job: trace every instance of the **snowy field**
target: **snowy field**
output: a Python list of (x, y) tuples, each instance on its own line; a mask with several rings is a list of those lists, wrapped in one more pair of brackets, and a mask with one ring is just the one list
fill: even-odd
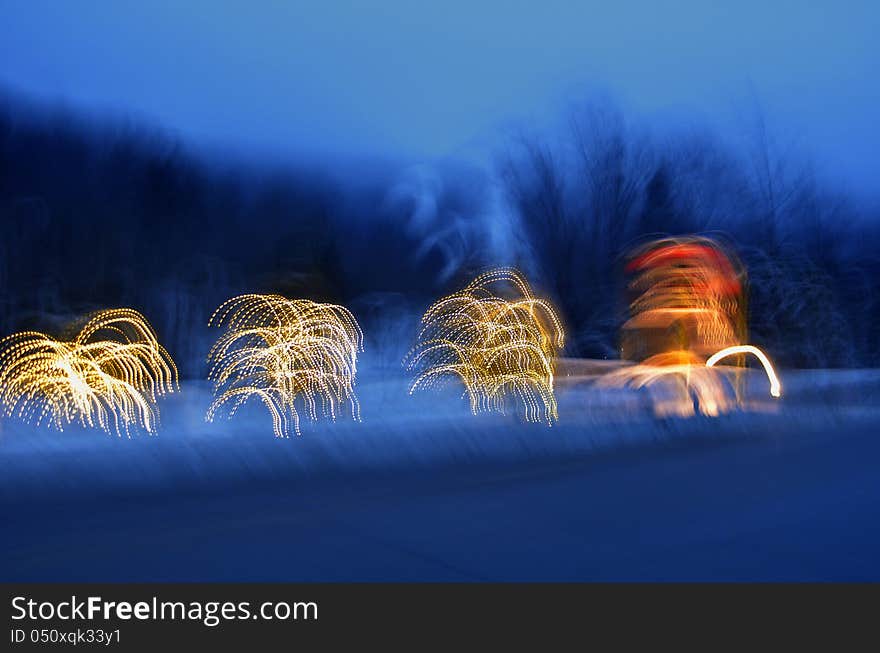
[(162, 424), (158, 435), (124, 439), (91, 430), (40, 431), (8, 420), (0, 422), (0, 504), (3, 512), (2, 581), (90, 581), (641, 580), (880, 580), (880, 370), (782, 372), (783, 398), (767, 397), (766, 379), (754, 371), (748, 382), (748, 410), (715, 418), (655, 419), (640, 392), (597, 390), (590, 375), (598, 365), (558, 379), (559, 423), (551, 428), (497, 415), (472, 416), (458, 393), (409, 395), (399, 372), (365, 371), (357, 384), (363, 419), (303, 425), (302, 438), (274, 439), (268, 415), (256, 405), (230, 421), (204, 422), (211, 388), (200, 382), (185, 382), (180, 393), (161, 401)]

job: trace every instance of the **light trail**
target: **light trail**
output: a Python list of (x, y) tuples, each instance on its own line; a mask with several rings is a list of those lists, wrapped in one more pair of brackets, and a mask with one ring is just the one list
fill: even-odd
[(736, 345), (724, 349), (712, 355), (706, 362), (706, 367), (711, 368), (721, 360), (732, 355), (745, 354), (752, 354), (760, 361), (767, 375), (770, 385), (770, 395), (777, 398), (781, 396), (781, 384), (769, 359), (761, 350), (754, 346), (750, 345)]

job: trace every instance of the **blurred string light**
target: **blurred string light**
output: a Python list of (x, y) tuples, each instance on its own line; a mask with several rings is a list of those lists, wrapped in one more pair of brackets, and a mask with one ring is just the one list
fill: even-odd
[(158, 420), (157, 398), (177, 388), (177, 369), (171, 357), (158, 342), (155, 332), (141, 314), (131, 309), (110, 309), (95, 313), (70, 341), (56, 340), (42, 333), (31, 331), (15, 333), (0, 340), (0, 399), (7, 415), (16, 415), (26, 422), (49, 425), (63, 431), (66, 425), (76, 422), (86, 427), (98, 427), (110, 433), (131, 436), (131, 429), (139, 427), (149, 433), (156, 432)]
[(633, 276), (630, 286), (633, 298), (630, 304), (630, 319), (623, 325), (622, 356), (638, 363), (610, 373), (601, 383), (608, 385), (627, 385), (639, 388), (660, 385), (661, 381), (675, 389), (670, 397), (659, 393), (654, 408), (658, 414), (692, 415), (695, 410), (713, 416), (731, 410), (740, 400), (740, 381), (736, 381), (736, 397), (732, 398), (716, 373), (709, 370), (723, 359), (733, 356), (741, 367), (745, 354), (753, 354), (761, 362), (770, 380), (772, 397), (780, 397), (781, 386), (769, 358), (755, 346), (740, 344), (746, 339), (745, 298), (745, 270), (734, 257), (715, 241), (704, 237), (681, 237), (654, 241), (634, 252), (626, 268)]
[(209, 324), (225, 325), (226, 330), (211, 349), (208, 358), (210, 366), (209, 377), (214, 383), (215, 398), (205, 417), (210, 423), (221, 408), (227, 407), (230, 419), (249, 398), (259, 399), (271, 414), (276, 437), (289, 437), (291, 429), (301, 435), (299, 404), (311, 421), (325, 415), (335, 419), (342, 405), (349, 404), (354, 420), (360, 420), (359, 406), (354, 390), (358, 352), (362, 350), (363, 335), (353, 315), (343, 306), (288, 299), (279, 295), (247, 294), (227, 300), (211, 317)]
[[(564, 333), (555, 311), (549, 303), (533, 296), (530, 286), (518, 271), (506, 267), (482, 273), (463, 290), (438, 300), (424, 314), (417, 345), (408, 356), (408, 368), (422, 370), (410, 387), (410, 394), (421, 387), (430, 387), (454, 377), (464, 384), (473, 414), (483, 411), (505, 412), (509, 398), (513, 397), (523, 406), (525, 420), (535, 422), (544, 421), (549, 425), (558, 418), (553, 386), (556, 353), (564, 345)], [(516, 297), (506, 300), (491, 289), (498, 286), (508, 286)]]

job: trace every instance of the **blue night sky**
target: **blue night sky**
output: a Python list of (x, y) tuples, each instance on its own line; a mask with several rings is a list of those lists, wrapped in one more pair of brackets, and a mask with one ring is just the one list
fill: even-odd
[(68, 102), (73, 106), (135, 116), (174, 130), (192, 141), (260, 151), (437, 156), (456, 154), (492, 140), (499, 127), (517, 120), (550, 120), (567, 100), (597, 88), (612, 94), (629, 110), (650, 119), (685, 116), (734, 129), (752, 98), (758, 98), (772, 123), (815, 155), (821, 170), (844, 177), (863, 190), (871, 189), (878, 172), (878, 83), (880, 4), (868, 2), (620, 2), (407, 2), (49, 2), (1, 0), (0, 85), (33, 97)]

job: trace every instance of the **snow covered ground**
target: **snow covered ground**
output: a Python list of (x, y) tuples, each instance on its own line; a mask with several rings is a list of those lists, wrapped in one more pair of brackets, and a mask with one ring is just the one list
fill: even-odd
[(880, 580), (880, 401), (880, 370), (782, 372), (783, 399), (767, 397), (766, 380), (757, 371), (749, 377), (749, 411), (712, 418), (655, 420), (639, 392), (595, 389), (586, 369), (572, 368), (579, 374), (558, 379), (559, 423), (551, 428), (497, 415), (472, 416), (458, 393), (407, 395), (405, 380), (396, 371), (366, 370), (357, 385), (364, 419), (304, 425), (302, 438), (275, 439), (266, 413), (256, 405), (228, 422), (204, 423), (211, 388), (201, 382), (185, 382), (180, 393), (161, 402), (162, 424), (158, 435), (121, 439), (98, 432), (37, 430), (8, 420), (0, 422), (0, 506), (3, 516), (1, 580), (86, 581), (221, 580)]

